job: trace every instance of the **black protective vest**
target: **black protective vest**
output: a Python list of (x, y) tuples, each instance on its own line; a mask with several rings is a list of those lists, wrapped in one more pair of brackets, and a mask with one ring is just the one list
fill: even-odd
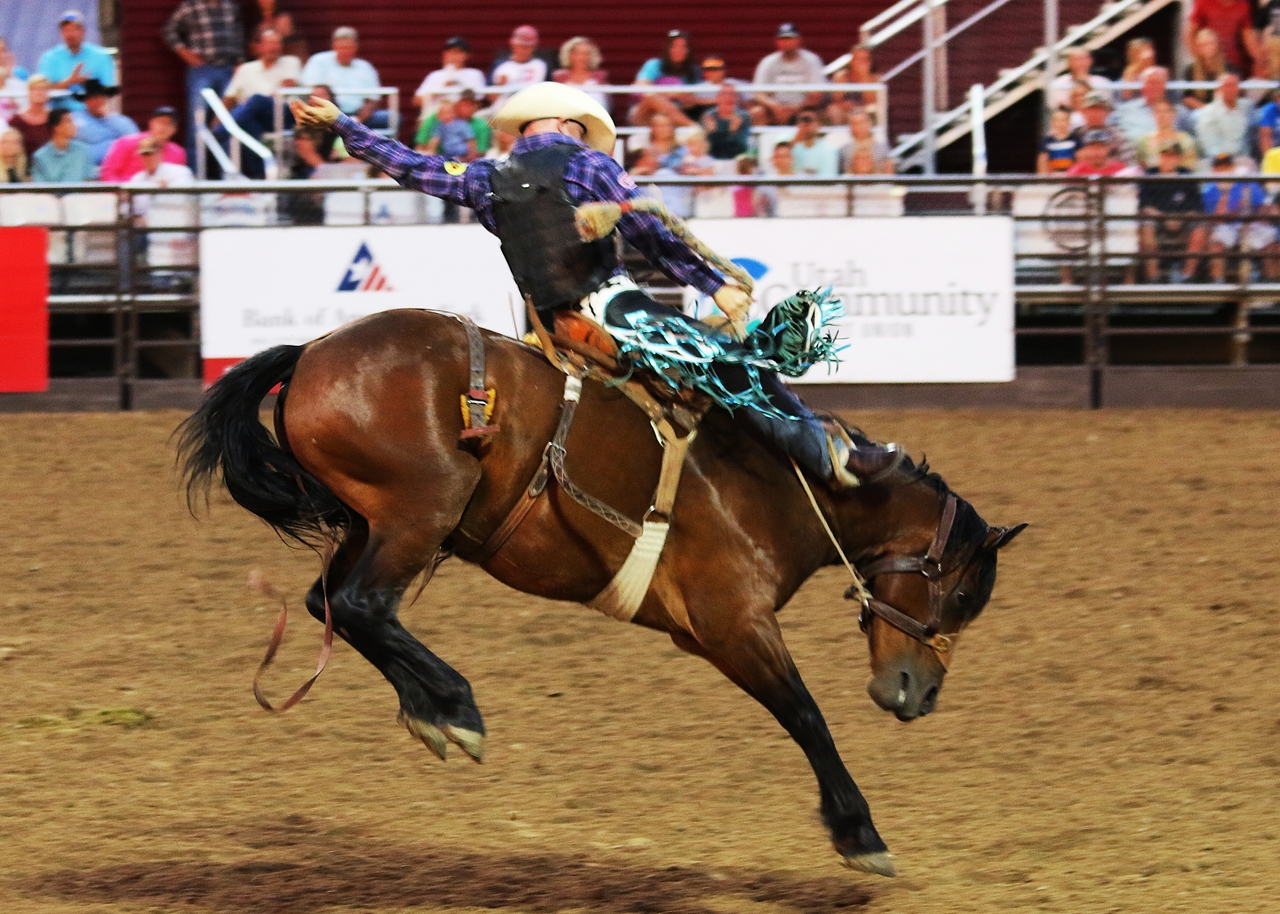
[(491, 180), (494, 218), (502, 251), (521, 293), (531, 297), (536, 308), (543, 312), (576, 305), (581, 298), (593, 292), (617, 270), (618, 258), (613, 234), (594, 242), (582, 242), (574, 223), (574, 205), (568, 197), (564, 176), (567, 161), (582, 150), (582, 146), (560, 143), (512, 156), (494, 169)]

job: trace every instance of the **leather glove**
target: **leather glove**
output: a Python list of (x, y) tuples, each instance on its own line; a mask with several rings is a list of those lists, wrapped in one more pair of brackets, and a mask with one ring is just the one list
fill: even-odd
[(714, 294), (713, 299), (717, 307), (725, 314), (733, 328), (733, 335), (740, 340), (745, 336), (748, 313), (752, 302), (752, 295), (741, 287), (731, 283), (726, 283)]
[(312, 96), (307, 103), (297, 98), (289, 103), (297, 124), (304, 127), (330, 129), (343, 112), (333, 103), (327, 100)]

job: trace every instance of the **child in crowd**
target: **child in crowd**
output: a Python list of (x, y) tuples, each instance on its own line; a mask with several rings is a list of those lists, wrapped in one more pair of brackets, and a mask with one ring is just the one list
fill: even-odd
[(471, 125), (457, 116), (454, 100), (449, 97), (441, 100), (436, 112), (436, 122), (428, 134), (425, 151), (429, 154), (438, 154), (448, 158), (466, 162), (473, 161), (479, 157), (475, 133)]
[[(751, 185), (735, 185), (733, 189), (734, 217), (751, 217), (756, 215), (755, 200), (755, 187)], [(742, 154), (735, 159), (735, 171), (737, 175), (744, 176), (755, 175), (757, 171), (758, 161), (754, 155), (748, 154)]]
[(1069, 170), (1075, 163), (1079, 146), (1078, 138), (1071, 128), (1071, 111), (1066, 108), (1058, 108), (1051, 113), (1049, 132), (1041, 141), (1037, 164), (1037, 174), (1058, 174)]
[(707, 135), (701, 130), (694, 130), (689, 135), (684, 144), (684, 155), (676, 169), (677, 173), (683, 175), (714, 175), (716, 171), (716, 161), (710, 154), (710, 148)]

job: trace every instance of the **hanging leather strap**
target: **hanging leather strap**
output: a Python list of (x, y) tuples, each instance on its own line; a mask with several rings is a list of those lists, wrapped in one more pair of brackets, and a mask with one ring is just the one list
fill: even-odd
[(494, 407), (494, 390), (485, 388), (485, 349), (483, 337), (477, 325), (468, 317), (459, 315), (459, 319), (466, 331), (469, 345), (469, 389), (463, 396), (463, 403), (467, 425), (460, 434), (462, 440), (481, 438), (500, 430), (500, 426), (488, 424)]

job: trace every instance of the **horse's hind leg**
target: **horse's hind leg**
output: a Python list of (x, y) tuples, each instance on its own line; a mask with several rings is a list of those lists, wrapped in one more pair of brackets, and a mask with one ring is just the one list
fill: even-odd
[(399, 695), (401, 721), (438, 756), (444, 759), (448, 741), (452, 740), (478, 762), (482, 757), (485, 728), (467, 680), (413, 637), (401, 625), (396, 614), (406, 587), (434, 558), (446, 533), (407, 526), (384, 532), (370, 529), (358, 520), (332, 558), (324, 587), (318, 579), (307, 596), (307, 607), (315, 617), (323, 619), (326, 589), (336, 631), (387, 678)]

